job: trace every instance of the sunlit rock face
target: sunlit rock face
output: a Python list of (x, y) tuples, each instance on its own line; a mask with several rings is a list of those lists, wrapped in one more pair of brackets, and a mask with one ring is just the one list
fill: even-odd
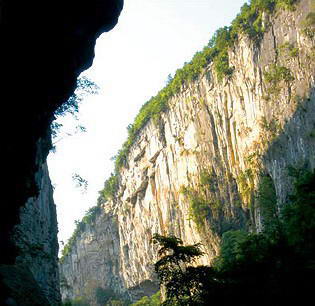
[[(119, 292), (124, 293), (147, 280), (154, 281), (153, 264), (156, 259), (156, 249), (150, 242), (153, 233), (173, 234), (182, 238), (185, 243), (203, 243), (206, 254), (199, 262), (207, 264), (218, 254), (220, 238), (223, 232), (232, 229), (260, 230), (262, 221), (255, 194), (261, 175), (270, 175), (275, 187), (279, 208), (285, 203), (292, 187), (287, 167), (315, 167), (314, 40), (305, 33), (302, 24), (310, 10), (310, 1), (300, 1), (296, 11), (279, 11), (270, 20), (266, 17), (266, 24), (271, 23), (261, 42), (254, 42), (243, 36), (229, 53), (230, 65), (235, 68), (231, 80), (218, 81), (213, 66), (209, 65), (198, 79), (185, 87), (169, 101), (169, 110), (164, 113), (158, 122), (151, 121), (143, 128), (131, 149), (126, 167), (122, 168), (120, 175), (120, 187), (116, 198), (102, 205), (102, 212), (96, 219), (77, 239), (72, 251), (61, 265), (62, 276), (67, 285), (67, 289), (62, 289), (62, 296), (72, 298), (81, 294), (88, 285), (105, 288), (109, 286)], [(210, 207), (205, 218), (200, 221), (195, 218), (191, 199), (205, 199)], [(275, 84), (267, 80), (266, 73), (270, 75), (275, 67), (285, 67), (288, 74), (294, 77), (287, 81), (279, 81)], [(290, 45), (296, 48), (294, 53)]]
[[(2, 212), (0, 218), (0, 264), (15, 265), (26, 254), (19, 254), (20, 241), (12, 239), (15, 226), (22, 222), (20, 229), (24, 228), (23, 224), (27, 219), (31, 220), (33, 212), (29, 199), (41, 199), (41, 180), (37, 177), (41, 172), (51, 145), (50, 134), (50, 125), (54, 117), (55, 110), (70, 97), (74, 90), (77, 76), (93, 63), (95, 40), (102, 32), (111, 30), (116, 24), (123, 4), (123, 0), (62, 1), (58, 0), (49, 3), (37, 0), (29, 2), (22, 1), (0, 0), (0, 26), (1, 46), (0, 50), (1, 72), (1, 87), (0, 94), (2, 118), (0, 127), (2, 132), (1, 143), (1, 152), (3, 156), (2, 175), (4, 179), (2, 186)], [(0, 280), (0, 304), (4, 306), (8, 299), (14, 300), (14, 289), (8, 287), (8, 283)], [(30, 268), (39, 281), (39, 275), (47, 268), (38, 266), (37, 273), (35, 268), (37, 259)], [(21, 231), (22, 238), (27, 241), (30, 237), (28, 228), (27, 232)], [(48, 275), (55, 275), (47, 283), (56, 281), (58, 272), (55, 267), (55, 272)], [(54, 223), (55, 216), (51, 215), (52, 219), (45, 224), (49, 227)], [(33, 301), (28, 303), (26, 298), (22, 305), (35, 305)], [(35, 231), (34, 235), (39, 238), (41, 243), (42, 236)], [(47, 239), (54, 239), (49, 244), (53, 245), (55, 238), (49, 235)], [(55, 254), (49, 266), (57, 261)], [(40, 219), (34, 218), (34, 225)], [(55, 284), (55, 290), (58, 290), (58, 284)], [(47, 281), (40, 280), (41, 285)], [(17, 282), (14, 286), (22, 286)], [(57, 231), (55, 227), (53, 234)], [(24, 215), (29, 212), (29, 216)]]

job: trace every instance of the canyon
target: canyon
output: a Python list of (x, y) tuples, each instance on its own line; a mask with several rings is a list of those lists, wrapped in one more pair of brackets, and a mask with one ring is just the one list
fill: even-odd
[(258, 232), (263, 228), (264, 215), (257, 202), (257, 192), (264, 176), (270, 179), (276, 191), (278, 212), (286, 202), (292, 190), (292, 179), (288, 174), (289, 167), (315, 169), (315, 99), (314, 95), (315, 55), (314, 25), (305, 25), (312, 8), (313, 1), (299, 1), (295, 10), (278, 9), (274, 14), (263, 14), (263, 24), (266, 29), (261, 39), (255, 41), (243, 33), (228, 51), (229, 64), (233, 71), (232, 76), (226, 76), (221, 80), (215, 70), (214, 63), (210, 62), (195, 79), (182, 85), (180, 90), (168, 100), (167, 109), (156, 119), (152, 118), (140, 130), (129, 150), (125, 164), (119, 170), (117, 189), (112, 197), (101, 200), (92, 219), (79, 230), (67, 254), (61, 259), (60, 270), (62, 300), (73, 299), (80, 296), (87, 296), (91, 305), (97, 305), (93, 292), (98, 288), (113, 290), (122, 297), (134, 301), (145, 295), (152, 295), (159, 287), (153, 265), (157, 258), (157, 249), (150, 241), (154, 233), (179, 236), (186, 244), (202, 243), (205, 254), (197, 263), (208, 264), (219, 254), (220, 240), (224, 232), (237, 229)]

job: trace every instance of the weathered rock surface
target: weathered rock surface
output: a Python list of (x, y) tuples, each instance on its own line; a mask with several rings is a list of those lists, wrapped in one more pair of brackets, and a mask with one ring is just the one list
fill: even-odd
[[(255, 202), (255, 194), (261, 174), (270, 175), (275, 186), (279, 207), (284, 204), (291, 189), (288, 166), (299, 167), (306, 165), (311, 168), (315, 168), (315, 144), (314, 39), (305, 34), (302, 24), (310, 10), (310, 1), (303, 0), (295, 11), (278, 11), (275, 16), (265, 22), (270, 24), (262, 40), (258, 44), (243, 36), (229, 53), (230, 65), (234, 67), (232, 79), (219, 82), (211, 64), (205, 69), (202, 75), (169, 101), (169, 109), (158, 122), (151, 121), (142, 129), (128, 156), (128, 166), (122, 169), (120, 175), (120, 188), (115, 199), (102, 205), (103, 211), (96, 219), (77, 239), (72, 251), (65, 257), (61, 267), (63, 277), (68, 287), (62, 290), (63, 298), (68, 297), (72, 298), (83, 293), (88, 284), (94, 282), (96, 287), (111, 287), (122, 294), (147, 280), (153, 280), (152, 264), (156, 258), (156, 249), (149, 243), (153, 233), (173, 234), (182, 238), (185, 243), (202, 242), (207, 253), (200, 262), (207, 263), (217, 254), (220, 237), (225, 230), (243, 228), (258, 230), (262, 227), (260, 212)], [(288, 81), (280, 80), (274, 85), (266, 80), (265, 72), (271, 72), (276, 67), (284, 67), (293, 78)], [(205, 199), (209, 207), (206, 217), (201, 220), (194, 218), (191, 203), (192, 196), (196, 199)], [(292, 55), (288, 46), (294, 46), (296, 52)]]
[(36, 179), (38, 182), (40, 191), (38, 196), (33, 198), (29, 198), (24, 207), (21, 208), (20, 223), (14, 230), (14, 240), (19, 250), (19, 254), (16, 260), (17, 265), (27, 268), (31, 273), (46, 297), (50, 301), (51, 305), (60, 305), (60, 299), (58, 261), (58, 252), (57, 227), (56, 208), (53, 199), (53, 192), (49, 176), (47, 165), (45, 163), (37, 174)]
[[(117, 22), (124, 0), (92, 0), (88, 2), (73, 0), (65, 1), (57, 0), (49, 3), (37, 0), (28, 2), (22, 1), (0, 0), (0, 33), (1, 41), (0, 56), (1, 66), (0, 91), (1, 109), (3, 116), (0, 128), (2, 132), (1, 151), (3, 156), (2, 175), (4, 179), (2, 186), (2, 213), (0, 217), (0, 264), (13, 265), (17, 262), (18, 250), (13, 238), (13, 228), (20, 223), (20, 210), (27, 202), (29, 198), (40, 197), (36, 176), (44, 163), (51, 146), (50, 137), (50, 125), (53, 120), (56, 109), (70, 97), (75, 88), (77, 76), (91, 65), (94, 57), (94, 47), (96, 39), (102, 32), (111, 30)], [(0, 304), (5, 305), (9, 292), (0, 279)], [(39, 266), (37, 271), (43, 271)]]

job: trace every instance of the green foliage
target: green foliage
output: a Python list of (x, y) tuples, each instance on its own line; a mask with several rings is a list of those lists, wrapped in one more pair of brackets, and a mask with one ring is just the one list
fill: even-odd
[(117, 172), (122, 167), (127, 165), (127, 156), (132, 145), (143, 127), (152, 119), (156, 122), (158, 122), (162, 113), (168, 109), (168, 103), (169, 99), (178, 93), (184, 85), (196, 79), (204, 69), (208, 65), (215, 55), (215, 51), (206, 46), (202, 52), (197, 52), (189, 63), (186, 63), (183, 68), (177, 70), (174, 77), (169, 79), (166, 87), (159, 91), (157, 95), (153, 97), (142, 106), (133, 123), (128, 126), (128, 136), (127, 140), (119, 151), (115, 158), (115, 168)]
[(162, 267), (169, 262), (172, 263), (175, 261), (177, 268), (180, 262), (185, 263), (191, 262), (193, 260), (198, 257), (204, 254), (200, 251), (201, 244), (199, 243), (188, 246), (183, 246), (183, 242), (181, 239), (174, 236), (164, 236), (156, 233), (153, 235), (152, 242), (156, 244), (162, 245), (158, 252), (158, 255), (161, 256), (171, 252), (171, 255), (166, 255), (167, 259), (163, 259), (156, 264), (156, 267)]
[(271, 84), (276, 84), (282, 81), (289, 83), (293, 81), (294, 79), (290, 70), (290, 69), (283, 66), (279, 66), (275, 64), (273, 64), (272, 66), (271, 64), (270, 70), (265, 72), (264, 75), (266, 81)]
[(278, 223), (277, 200), (275, 187), (272, 180), (270, 176), (266, 175), (262, 175), (260, 179), (257, 195), (257, 205), (260, 211), (261, 215), (263, 221), (264, 231), (268, 233), (275, 232), (278, 228), (279, 224)]
[(221, 247), (221, 251), (220, 256), (217, 260), (216, 265), (216, 269), (221, 272), (225, 272), (233, 270), (245, 269), (246, 265), (255, 265), (260, 263), (264, 261), (269, 255), (270, 249), (272, 245), (268, 237), (265, 233), (258, 234), (254, 233), (250, 233), (239, 231), (227, 231), (223, 236)]
[(101, 207), (99, 206), (94, 206), (87, 210), (87, 211), (81, 222), (85, 224), (90, 224), (95, 221), (96, 216), (100, 214), (101, 210)]
[(314, 138), (315, 138), (315, 127), (314, 127), (309, 134), (309, 137)]
[(201, 187), (211, 192), (215, 192), (217, 190), (218, 186), (218, 179), (214, 171), (212, 169), (211, 171), (203, 169), (200, 174), (200, 179)]
[(161, 282), (165, 286), (166, 292), (166, 299), (161, 305), (189, 305), (193, 292), (197, 289), (193, 275), (191, 264), (199, 257), (203, 255), (200, 243), (192, 245), (184, 246), (182, 240), (174, 236), (163, 236), (156, 233), (153, 237), (152, 240), (154, 244), (158, 244), (162, 247), (158, 251), (158, 255), (162, 256), (155, 264), (155, 270)]
[[(208, 65), (213, 62), (215, 72), (220, 83), (225, 78), (229, 79), (233, 76), (234, 68), (229, 63), (228, 49), (232, 47), (236, 41), (239, 33), (243, 33), (253, 39), (261, 38), (265, 30), (262, 19), (263, 13), (272, 14), (280, 3), (294, 3), (297, 1), (277, 0), (251, 0), (250, 4), (246, 4), (241, 8), (241, 12), (235, 19), (230, 27), (225, 27), (218, 29), (203, 50), (196, 53), (190, 62), (185, 64), (182, 68), (177, 70), (173, 78), (169, 74), (166, 86), (158, 92), (156, 96), (147, 101), (141, 108), (133, 123), (127, 127), (128, 133), (128, 137), (115, 157), (115, 173), (109, 178), (108, 187), (108, 193), (105, 185), (105, 199), (107, 196), (112, 197), (115, 192), (115, 185), (111, 183), (117, 179), (120, 168), (128, 166), (127, 160), (131, 148), (143, 127), (151, 120), (158, 123), (161, 118), (162, 113), (168, 110), (168, 101), (174, 96), (179, 93), (183, 86), (187, 85), (192, 81), (196, 80)], [(104, 192), (102, 190), (100, 201), (104, 200), (102, 197)]]
[(81, 188), (83, 193), (87, 191), (88, 183), (89, 182), (77, 173), (75, 173), (72, 175), (72, 179), (75, 183), (77, 188)]
[(269, 274), (274, 267), (273, 265), (277, 265), (277, 269), (289, 269), (290, 267), (284, 266), (290, 262), (288, 259), (297, 260), (296, 264), (303, 264), (300, 268), (304, 269), (304, 262), (313, 261), (315, 252), (315, 173), (304, 169), (290, 169), (290, 175), (294, 177), (294, 188), (293, 193), (289, 198), (288, 202), (283, 209), (280, 216), (277, 214), (275, 190), (271, 178), (265, 175), (261, 180), (258, 196), (259, 206), (262, 210), (264, 225), (264, 230), (260, 233), (248, 233), (241, 231), (232, 231), (226, 232), (223, 236), (220, 255), (216, 262), (216, 269), (222, 272), (243, 271), (254, 268), (253, 267), (265, 269)]
[(302, 24), (303, 28), (302, 30), (304, 35), (310, 39), (313, 40), (315, 36), (315, 32), (314, 28), (315, 24), (315, 4), (314, 0), (312, 0), (311, 3), (311, 12), (306, 16), (305, 20), (303, 20)]
[(161, 295), (159, 290), (158, 292), (151, 296), (152, 297), (145, 296), (143, 297), (138, 301), (130, 305), (133, 306), (157, 306), (161, 305)]
[(271, 14), (278, 8), (283, 8), (291, 10), (294, 9), (295, 5), (298, 2), (295, 0), (251, 0), (249, 4), (245, 3), (241, 9), (241, 11), (232, 23), (232, 27), (231, 36), (236, 38), (239, 32), (243, 33), (247, 35), (255, 41), (259, 42), (263, 35), (268, 25), (263, 22), (263, 14)]
[(89, 95), (93, 95), (98, 93), (99, 88), (94, 82), (87, 78), (87, 77), (84, 76), (77, 79), (77, 84), (76, 89), (73, 95), (55, 111), (55, 116), (63, 116), (69, 113), (73, 115), (78, 112), (80, 102), (82, 101), (85, 96)]
[(64, 247), (62, 251), (62, 255), (60, 259), (59, 258), (60, 262), (63, 262), (65, 258), (71, 251), (76, 241), (76, 240), (84, 230), (86, 225), (91, 223), (95, 221), (96, 216), (101, 213), (101, 207), (98, 205), (91, 207), (86, 213), (84, 217), (83, 217), (81, 221), (76, 220), (75, 223), (76, 227), (73, 233)]
[(209, 301), (215, 305), (236, 305), (251, 306), (255, 300), (255, 305), (298, 305), (302, 298), (309, 301), (313, 296), (313, 281), (315, 276), (315, 172), (302, 169), (289, 169), (289, 175), (295, 179), (292, 194), (283, 208), (281, 214), (277, 214), (275, 194), (275, 190), (271, 178), (265, 175), (261, 179), (257, 199), (260, 207), (263, 212), (264, 222), (263, 231), (258, 233), (250, 233), (238, 230), (225, 232), (222, 238), (220, 254), (214, 263), (213, 267), (198, 266), (193, 268), (190, 264), (194, 257), (188, 257), (184, 264), (179, 264), (173, 256), (165, 252), (175, 249), (178, 245), (182, 246), (182, 241), (175, 237), (164, 237), (158, 236), (158, 241), (162, 246), (159, 252), (160, 257), (164, 255), (157, 263), (156, 268), (160, 279), (166, 290), (166, 301), (161, 305), (209, 305)]
[(254, 190), (254, 174), (252, 169), (246, 169), (245, 171), (241, 171), (236, 179), (239, 191), (240, 194), (243, 201), (247, 206), (251, 206), (252, 204), (252, 198)]
[(302, 30), (302, 31), (305, 36), (310, 39), (313, 40), (315, 36), (315, 32), (314, 28), (306, 27)]
[(225, 184), (228, 179), (217, 174), (212, 169), (203, 169), (200, 173), (200, 185), (196, 188), (181, 186), (179, 192), (183, 194), (189, 204), (189, 220), (191, 220), (195, 223), (200, 234), (205, 234), (208, 227), (220, 237), (226, 230), (238, 228), (240, 220), (235, 214), (233, 218), (226, 215), (224, 210), (223, 199), (220, 194), (219, 187), (220, 184)]
[(234, 68), (229, 66), (228, 48), (232, 47), (236, 40), (239, 32), (244, 33), (252, 38), (260, 37), (264, 31), (262, 24), (262, 16), (263, 12), (272, 13), (276, 3), (280, 2), (275, 0), (252, 0), (250, 5), (246, 4), (242, 7), (241, 12), (232, 23), (232, 27), (225, 27), (218, 29), (210, 40), (208, 45), (201, 52), (197, 52), (189, 63), (186, 63), (182, 68), (177, 70), (173, 78), (168, 78), (167, 86), (161, 90), (158, 94), (143, 105), (135, 119), (133, 124), (128, 126), (128, 138), (116, 156), (116, 169), (126, 165), (127, 161), (127, 156), (131, 146), (134, 142), (140, 131), (147, 123), (151, 119), (159, 120), (162, 112), (168, 110), (168, 100), (179, 92), (184, 85), (198, 78), (200, 74), (208, 64), (212, 61), (214, 62), (214, 68), (217, 74), (218, 80), (222, 81), (224, 77), (230, 78), (233, 74)]
[(265, 30), (263, 23), (262, 17), (264, 12), (268, 13), (272, 13), (275, 7), (275, 0), (252, 0), (249, 4), (245, 3), (241, 9), (241, 11), (236, 18), (232, 23), (233, 28), (232, 33), (233, 37), (236, 36), (239, 32), (243, 33), (247, 35), (255, 41), (259, 41), (262, 37)]
[(226, 269), (231, 265), (237, 260), (239, 259), (240, 253), (239, 243), (245, 241), (248, 235), (248, 233), (244, 231), (238, 230), (234, 230), (236, 231), (228, 231), (223, 234), (222, 239), (220, 253), (220, 257), (217, 258), (215, 263), (216, 267), (216, 268), (221, 270)]
[(231, 37), (232, 27), (224, 27), (219, 29), (218, 29), (209, 42), (208, 46), (211, 48), (212, 58), (214, 64), (214, 68), (216, 72), (218, 80), (221, 82), (224, 78), (224, 77), (231, 78), (232, 74), (233, 74), (234, 68), (230, 67), (229, 63), (228, 48), (232, 47), (235, 41), (235, 37)]
[(274, 118), (268, 121), (266, 117), (264, 115), (259, 122), (261, 128), (264, 130), (265, 136), (269, 136), (268, 138), (269, 140), (274, 138), (278, 135), (281, 130), (281, 126), (279, 122), (279, 121)]
[[(130, 302), (122, 297), (121, 295), (115, 293), (112, 289), (108, 288), (106, 289), (99, 287), (95, 289), (94, 294), (96, 301), (97, 305), (102, 306), (126, 306), (130, 305)], [(67, 300), (61, 305), (64, 306), (88, 306), (90, 305), (87, 298), (84, 296), (79, 296), (72, 300)], [(152, 306), (158, 305), (160, 304), (152, 304)]]
[(214, 59), (214, 66), (215, 70), (217, 73), (218, 80), (221, 81), (226, 77), (230, 78), (232, 76), (234, 69), (235, 68), (230, 67), (229, 64), (229, 58), (227, 50), (223, 51), (225, 52), (220, 52), (218, 56)]
[(313, 240), (315, 236), (315, 172), (311, 172), (300, 169), (289, 168), (289, 174), (295, 178), (294, 187), (294, 192), (289, 201), (283, 210), (282, 214), (284, 229), (288, 238), (288, 242), (290, 246), (294, 246), (299, 252), (315, 252), (315, 244)]
[(305, 26), (314, 26), (315, 24), (315, 12), (310, 12), (307, 16), (305, 22)]
[(101, 196), (104, 201), (111, 199), (113, 199), (118, 190), (119, 186), (119, 176), (116, 172), (115, 174), (112, 173), (110, 177), (110, 178), (105, 181), (103, 190), (100, 191)]
[[(62, 117), (68, 114), (75, 115), (79, 110), (79, 105), (82, 101), (87, 95), (93, 95), (98, 93), (99, 88), (94, 82), (84, 76), (77, 79), (76, 89), (73, 95), (54, 112), (55, 118)], [(52, 137), (55, 138), (63, 125), (55, 121), (53, 121), (51, 125), (51, 129)], [(78, 126), (81, 131), (86, 131), (84, 127)]]
[(283, 82), (288, 86), (290, 86), (291, 82), (294, 81), (294, 77), (290, 69), (286, 67), (277, 65), (278, 64), (273, 64), (272, 66), (271, 64), (269, 71), (265, 71), (264, 74), (265, 81), (269, 84), (269, 87), (267, 91), (269, 95), (275, 95), (275, 96), (279, 95), (279, 94), (281, 90), (281, 82)]
[(189, 212), (190, 216), (197, 226), (199, 230), (202, 229), (205, 223), (206, 218), (210, 215), (211, 211), (211, 209), (208, 202), (200, 195), (196, 192), (190, 190), (188, 194), (190, 205)]
[(298, 56), (299, 52), (299, 48), (297, 47), (292, 43), (287, 42), (285, 43), (279, 47), (280, 51), (280, 53), (286, 52), (289, 57), (294, 58)]
[(289, 10), (294, 10), (295, 8), (295, 4), (300, 0), (277, 0), (277, 5), (279, 8), (283, 8)]
[(125, 301), (121, 300), (111, 300), (104, 306), (126, 306), (129, 304)]
[[(220, 201), (214, 198), (212, 200), (208, 199), (205, 195), (202, 194), (201, 190), (197, 191), (187, 187), (182, 187), (180, 191), (182, 193), (186, 196), (189, 202), (189, 218), (193, 220), (197, 227), (199, 232), (203, 232), (207, 221), (212, 230), (219, 234), (221, 233), (221, 228), (220, 219), (219, 215), (221, 211), (221, 205)], [(207, 187), (211, 192), (213, 185), (207, 186), (209, 185), (203, 185), (200, 187), (204, 192)]]

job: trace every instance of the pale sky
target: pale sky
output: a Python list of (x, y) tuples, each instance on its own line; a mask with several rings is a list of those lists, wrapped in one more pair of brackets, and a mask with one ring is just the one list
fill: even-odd
[[(81, 219), (88, 208), (95, 205), (98, 195), (98, 191), (102, 189), (104, 182), (109, 176), (113, 168), (113, 162), (109, 159), (115, 155), (127, 137), (126, 127), (131, 123), (142, 105), (152, 96), (165, 86), (168, 74), (172, 74), (186, 62), (190, 61), (193, 55), (207, 44), (212, 35), (218, 28), (230, 24), (246, 1), (241, 0), (125, 0), (125, 5), (116, 27), (108, 33), (104, 33), (97, 41), (96, 50), (96, 56), (92, 68), (84, 73), (100, 87), (99, 95), (85, 99), (80, 106), (79, 122), (87, 128), (87, 132), (63, 138), (56, 143), (57, 152), (49, 155), (48, 162), (51, 179), (55, 188), (54, 197), (57, 208), (59, 228), (59, 241), (67, 241), (74, 229), (74, 220)], [(88, 188), (86, 193), (82, 194), (81, 190), (75, 186), (71, 176), (76, 172), (88, 181)], [(65, 127), (60, 137), (72, 132), (75, 123), (71, 117), (66, 117), (63, 121)]]

